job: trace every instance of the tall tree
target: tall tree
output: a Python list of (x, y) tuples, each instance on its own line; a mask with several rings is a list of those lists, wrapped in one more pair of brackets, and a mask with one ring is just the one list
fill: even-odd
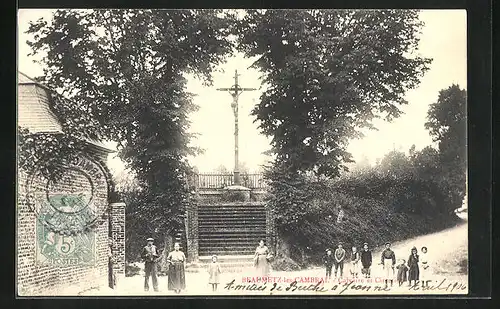
[(422, 24), (418, 19), (418, 12), (414, 10), (247, 10), (238, 27), (239, 41), (238, 48), (248, 56), (258, 56), (254, 64), (264, 75), (263, 82), (269, 86), (261, 97), (261, 101), (253, 111), (263, 133), (272, 138), (272, 148), (276, 155), (275, 166), (280, 166), (294, 173), (301, 171), (310, 171), (331, 177), (338, 176), (343, 163), (352, 160), (346, 148), (350, 139), (362, 136), (359, 129), (365, 127), (372, 128), (372, 120), (382, 114), (388, 121), (401, 114), (400, 106), (406, 103), (404, 97), (405, 91), (417, 87), (420, 78), (427, 69), (431, 59), (423, 58), (415, 54), (419, 40), (418, 35)]
[(467, 114), (466, 109), (467, 91), (454, 84), (454, 85), (440, 91), (437, 102), (433, 103), (429, 108), (425, 128), (429, 130), (434, 142), (438, 142), (439, 149), (440, 167), (442, 171), (443, 181), (447, 183), (451, 194), (457, 194), (456, 201), (459, 205), (465, 193), (466, 185), (465, 186), (467, 167), (466, 149), (467, 141)]
[(160, 237), (181, 226), (183, 209), (188, 199), (185, 176), (189, 169), (186, 157), (196, 153), (197, 149), (187, 147), (192, 135), (188, 134), (188, 114), (197, 108), (191, 101), (192, 95), (185, 90), (186, 82), (184, 73), (194, 73), (207, 83), (211, 83), (211, 72), (231, 54), (232, 44), (227, 38), (233, 17), (219, 10), (56, 10), (51, 23), (41, 19), (31, 24), (28, 32), (34, 36), (34, 40), (29, 42), (34, 54), (41, 54), (44, 71), (43, 81), (71, 100), (74, 104), (61, 107), (58, 113), (67, 115), (73, 122), (75, 137), (113, 140), (119, 143), (120, 156), (134, 172), (141, 187), (140, 200), (132, 212), (136, 218), (141, 217), (146, 224), (154, 226)]

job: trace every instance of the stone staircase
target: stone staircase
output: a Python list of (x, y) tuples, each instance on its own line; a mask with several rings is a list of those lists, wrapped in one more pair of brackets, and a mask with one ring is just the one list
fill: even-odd
[(234, 272), (252, 268), (255, 249), (260, 239), (265, 239), (266, 235), (266, 209), (262, 203), (233, 203), (231, 204), (200, 205), (198, 209), (198, 232), (199, 256), (200, 266), (204, 266), (211, 261), (211, 256), (216, 253), (223, 272)]

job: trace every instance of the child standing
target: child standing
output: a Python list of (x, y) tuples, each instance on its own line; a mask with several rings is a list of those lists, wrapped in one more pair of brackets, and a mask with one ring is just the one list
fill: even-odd
[(359, 273), (360, 265), (360, 254), (355, 246), (352, 247), (351, 260), (351, 274), (353, 278), (357, 278)]
[(399, 286), (402, 286), (403, 283), (407, 281), (407, 276), (409, 268), (405, 265), (405, 260), (401, 258), (400, 263), (396, 268), (398, 269), (397, 278), (397, 280), (399, 284)]
[(411, 286), (412, 280), (414, 283), (414, 285), (417, 285), (417, 281), (419, 281), (419, 267), (418, 262), (419, 264), (419, 258), (418, 251), (416, 247), (411, 248), (411, 253), (408, 260), (408, 265), (409, 269), (408, 276), (409, 285)]
[(425, 246), (421, 248), (421, 253), (419, 261), (421, 266), (420, 269), (420, 280), (422, 283), (422, 287), (425, 287), (424, 286), (428, 287), (428, 281), (430, 281), (429, 274), (430, 276), (430, 264), (428, 258), (427, 251), (428, 251), (426, 246)]
[(217, 291), (217, 285), (218, 285), (220, 281), (219, 279), (219, 275), (221, 272), (220, 266), (218, 262), (218, 259), (216, 255), (212, 255), (212, 261), (209, 265), (208, 269), (209, 277), (209, 282), (212, 286), (212, 291)]
[(363, 272), (365, 278), (370, 278), (370, 269), (372, 262), (372, 254), (368, 247), (368, 243), (364, 243), (363, 245), (363, 249), (361, 252), (361, 256), (362, 270), (362, 274)]
[(340, 268), (340, 274), (339, 278), (341, 278), (343, 277), (343, 273), (344, 261), (346, 256), (346, 252), (342, 247), (342, 243), (339, 243), (337, 248), (334, 253), (335, 265), (335, 278), (337, 278), (337, 272)]
[(331, 249), (327, 249), (326, 252), (325, 256), (323, 257), (323, 261), (326, 268), (326, 279), (327, 281), (331, 279), (332, 269), (334, 262), (334, 258)]

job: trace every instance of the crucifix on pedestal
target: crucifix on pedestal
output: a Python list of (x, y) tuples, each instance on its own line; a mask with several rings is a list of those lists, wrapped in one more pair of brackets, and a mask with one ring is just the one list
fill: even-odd
[(234, 181), (234, 185), (241, 185), (240, 178), (239, 166), (238, 157), (238, 103), (238, 98), (240, 94), (244, 91), (251, 91), (258, 90), (255, 88), (243, 88), (238, 85), (238, 77), (239, 75), (236, 69), (234, 78), (235, 84), (230, 88), (217, 88), (218, 91), (228, 91), (233, 98), (233, 102), (231, 104), (233, 111), (235, 119), (235, 132), (234, 130), (235, 141), (234, 152), (235, 150)]

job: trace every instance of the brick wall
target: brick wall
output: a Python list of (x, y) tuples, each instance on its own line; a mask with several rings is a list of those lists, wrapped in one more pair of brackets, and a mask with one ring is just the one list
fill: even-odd
[(276, 255), (276, 238), (277, 236), (273, 213), (271, 209), (267, 203), (266, 205), (266, 244), (267, 242), (269, 248), (273, 248), (271, 249)]
[[(54, 265), (42, 260), (40, 254), (42, 243), (36, 239), (40, 234), (40, 224), (35, 214), (28, 205), (26, 197), (27, 192), (26, 186), (28, 179), (26, 173), (21, 170), (18, 176), (17, 234), (17, 272), (18, 294), (22, 296), (45, 295), (74, 295), (87, 289), (100, 287), (108, 284), (109, 223), (107, 219), (93, 230), (83, 235), (87, 239), (94, 244), (93, 249), (93, 262), (88, 265)], [(59, 184), (61, 191), (72, 190), (81, 191), (85, 186), (85, 176), (78, 172), (70, 170), (65, 181)], [(98, 213), (102, 213), (108, 207), (107, 194), (107, 189), (97, 185), (94, 189), (94, 204)], [(33, 185), (36, 190), (44, 190), (46, 183), (35, 177)], [(123, 242), (119, 238), (124, 229), (116, 232), (118, 243)], [(116, 222), (124, 219), (124, 214), (117, 217)], [(117, 212), (125, 210), (118, 207)]]
[(186, 229), (187, 247), (187, 259), (190, 263), (194, 262), (194, 263), (198, 262), (198, 223), (197, 225), (198, 219), (198, 206), (196, 202), (192, 205), (188, 206), (186, 213), (187, 219), (186, 217), (187, 225)]
[(110, 232), (113, 243), (113, 254), (115, 262), (113, 267), (115, 274), (118, 279), (125, 276), (125, 212), (126, 207), (125, 203), (111, 203), (110, 206), (111, 213), (110, 216)]

